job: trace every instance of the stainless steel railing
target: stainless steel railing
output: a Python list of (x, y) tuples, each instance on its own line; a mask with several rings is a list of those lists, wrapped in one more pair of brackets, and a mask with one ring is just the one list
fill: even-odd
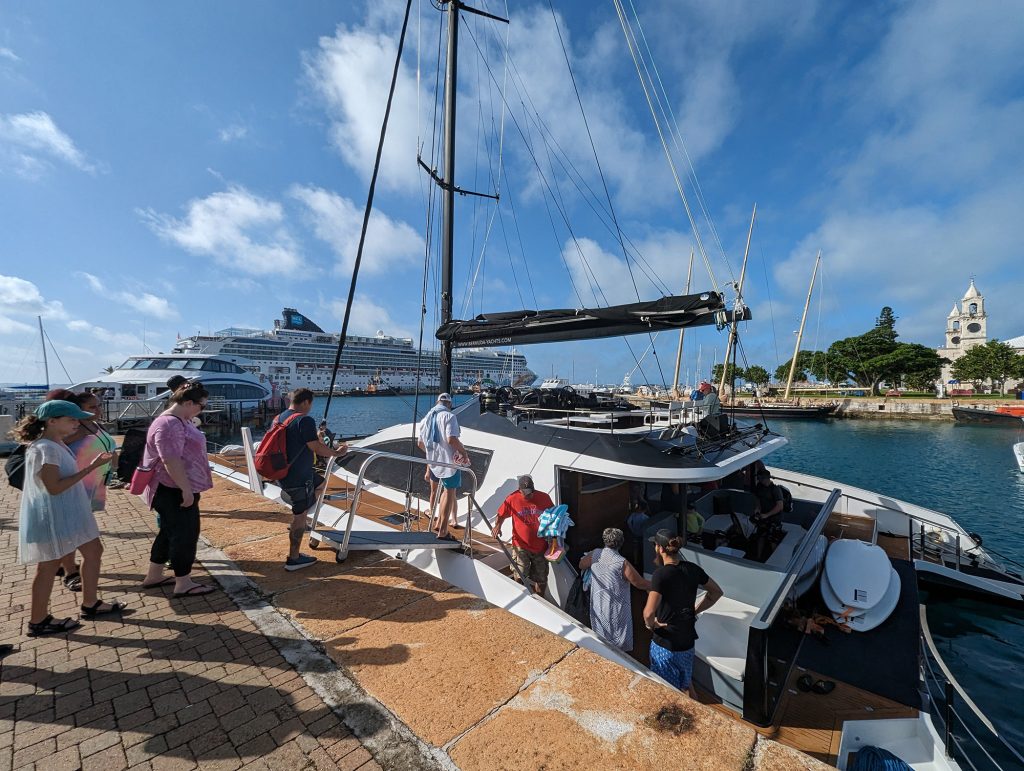
[[(491, 533), (494, 528), (476, 500), (476, 494), (478, 483), (476, 473), (469, 467), (456, 464), (433, 461), (418, 457), (383, 451), (372, 451), (352, 447), (350, 452), (370, 453), (368, 457), (360, 464), (352, 494), (348, 497), (349, 505), (343, 538), (338, 547), (339, 558), (343, 559), (347, 556), (358, 503), (366, 485), (366, 472), (370, 465), (382, 459), (389, 459), (421, 466), (438, 466), (455, 469), (464, 472), (470, 480), (469, 509), (463, 537), (463, 546), (472, 554), (474, 538), (473, 519), (472, 514), (474, 509)], [(512, 569), (528, 592), (533, 594), (529, 584), (504, 542), (497, 538), (495, 539), (508, 561)], [(317, 500), (311, 525), (311, 530), (316, 531), (322, 506), (329, 494), (326, 485)], [(332, 457), (329, 461), (325, 470), (325, 478), (329, 480), (335, 464), (336, 459)], [(409, 529), (409, 524), (407, 519), (403, 529)], [(433, 524), (433, 512), (430, 523)]]
[[(964, 762), (976, 771), (989, 768), (999, 771), (1024, 767), (1024, 754), (1008, 742), (991, 721), (970, 697), (952, 674), (939, 654), (928, 627), (926, 607), (920, 606), (922, 678), (928, 698), (929, 712), (941, 722), (946, 756), (960, 762)], [(966, 711), (979, 733), (983, 733), (985, 742), (972, 729), (962, 710), (956, 707), (956, 698), (967, 707)], [(941, 701), (935, 696), (942, 693)], [(1002, 756), (1001, 760), (994, 755)]]

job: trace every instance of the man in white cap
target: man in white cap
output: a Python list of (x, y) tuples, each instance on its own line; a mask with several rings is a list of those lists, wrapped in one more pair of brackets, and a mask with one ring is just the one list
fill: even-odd
[(448, 392), (438, 395), (437, 403), (426, 415), (418, 426), (418, 445), (426, 454), (428, 461), (432, 462), (428, 470), (442, 486), (437, 532), (439, 538), (450, 539), (449, 520), (455, 521), (457, 493), (461, 483), (461, 471), (446, 465), (434, 465), (439, 463), (469, 466), (469, 457), (460, 439), (461, 430), (457, 418), (452, 411), (452, 400)]

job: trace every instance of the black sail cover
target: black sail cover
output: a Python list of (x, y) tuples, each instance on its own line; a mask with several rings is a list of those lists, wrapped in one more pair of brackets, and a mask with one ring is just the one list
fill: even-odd
[(715, 324), (721, 325), (751, 318), (749, 309), (727, 311), (722, 294), (715, 292), (678, 296), (665, 296), (653, 301), (589, 309), (522, 310), (480, 315), (470, 320), (453, 320), (439, 327), (436, 333), (437, 340), (450, 343), (455, 347), (495, 346), (592, 339), (680, 329)]

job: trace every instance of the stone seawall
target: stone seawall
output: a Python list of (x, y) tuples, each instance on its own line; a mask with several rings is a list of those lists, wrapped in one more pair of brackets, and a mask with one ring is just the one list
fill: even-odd
[[(859, 419), (894, 419), (901, 418), (927, 420), (953, 421), (952, 408), (956, 406), (977, 406), (991, 409), (1005, 404), (1009, 405), (1020, 406), (1021, 402), (1008, 399), (1004, 402), (986, 401), (982, 403), (974, 403), (949, 399), (925, 398), (880, 397), (876, 398), (844, 398), (838, 400), (839, 405), (833, 416), (837, 417)], [(801, 404), (823, 404), (836, 401), (827, 399), (801, 398)]]

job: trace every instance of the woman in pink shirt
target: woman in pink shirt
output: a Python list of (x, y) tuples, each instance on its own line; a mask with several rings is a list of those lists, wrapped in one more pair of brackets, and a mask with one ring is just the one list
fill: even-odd
[[(143, 583), (145, 589), (174, 583), (174, 597), (197, 596), (215, 591), (215, 587), (196, 583), (191, 576), (200, 530), (199, 494), (213, 486), (207, 455), (205, 436), (191, 421), (205, 409), (208, 393), (200, 383), (186, 382), (175, 390), (169, 401), (170, 407), (152, 422), (148, 430), (143, 465), (156, 468), (152, 483), (144, 497), (159, 516), (159, 530), (151, 549), (149, 569)], [(169, 560), (174, 573), (174, 579), (163, 575), (165, 563)]]

